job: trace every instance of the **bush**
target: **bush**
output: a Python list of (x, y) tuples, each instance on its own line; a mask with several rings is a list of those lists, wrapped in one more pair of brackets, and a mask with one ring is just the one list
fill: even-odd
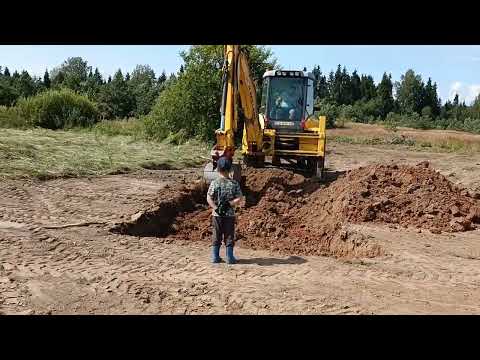
[(27, 98), (23, 98), (17, 102), (16, 108), (20, 117), (24, 118), (27, 125), (53, 129), (90, 126), (97, 122), (99, 118), (98, 110), (93, 102), (84, 96), (67, 89), (51, 90), (43, 92), (35, 96)]
[(24, 118), (21, 117), (16, 108), (12, 107), (0, 106), (0, 127), (5, 128), (24, 128), (28, 126)]
[(475, 118), (467, 118), (466, 120), (465, 118), (464, 124), (463, 126), (464, 130), (475, 133), (480, 133), (480, 120), (479, 118), (473, 119)]
[(316, 112), (315, 110), (315, 116), (326, 116), (327, 122), (326, 126), (327, 128), (331, 128), (335, 127), (335, 124), (339, 115), (339, 107), (335, 105), (330, 103), (326, 100), (325, 99), (321, 99), (315, 106), (319, 108)]

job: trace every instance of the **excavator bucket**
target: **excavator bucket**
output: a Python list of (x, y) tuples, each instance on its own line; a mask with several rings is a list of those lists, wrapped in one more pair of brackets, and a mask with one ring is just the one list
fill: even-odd
[[(204, 179), (208, 185), (209, 184), (215, 179), (218, 178), (219, 175), (217, 170), (213, 168), (213, 164), (214, 163), (210, 162), (205, 166), (204, 171)], [(238, 164), (232, 164), (232, 168), (230, 173), (230, 177), (235, 180), (241, 183), (241, 166)]]

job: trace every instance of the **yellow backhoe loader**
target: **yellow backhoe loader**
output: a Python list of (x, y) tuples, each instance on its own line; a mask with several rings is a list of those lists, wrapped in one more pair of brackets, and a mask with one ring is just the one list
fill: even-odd
[[(314, 117), (314, 75), (305, 71), (270, 70), (264, 73), (260, 109), (257, 108), (256, 87), (250, 75), (248, 56), (245, 50), (238, 45), (224, 45), (223, 81), (220, 128), (216, 132), (216, 143), (211, 152), (211, 160), (204, 169), (204, 178), (209, 183), (217, 176), (216, 167), (219, 157), (226, 157), (233, 161), (235, 150), (235, 134), (239, 129), (239, 107), (244, 121), (242, 147), (243, 160), (247, 166), (263, 167), (267, 158), (270, 158), (273, 165), (280, 165), (283, 160), (309, 172), (313, 175), (322, 178), (324, 173), (324, 168), (326, 137), (326, 116)], [(233, 178), (241, 180), (241, 164), (233, 164)]]

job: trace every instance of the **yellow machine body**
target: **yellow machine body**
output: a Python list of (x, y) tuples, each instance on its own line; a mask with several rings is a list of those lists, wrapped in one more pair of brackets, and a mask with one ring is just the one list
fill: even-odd
[[(216, 132), (216, 143), (211, 153), (212, 161), (205, 167), (204, 176), (208, 183), (216, 177), (216, 163), (220, 157), (226, 157), (232, 160), (235, 150), (235, 134), (238, 128), (239, 116), (239, 108), (243, 115), (244, 125), (241, 151), (246, 165), (263, 166), (266, 157), (271, 157), (274, 164), (280, 164), (282, 159), (296, 162), (298, 166), (313, 171), (316, 176), (323, 176), (326, 141), (326, 118), (322, 116), (316, 117), (313, 113), (313, 84), (312, 75), (297, 71), (267, 71), (264, 76), (269, 79), (282, 79), (288, 88), (293, 86), (298, 92), (298, 101), (292, 103), (294, 108), (289, 109), (291, 119), (295, 115), (302, 117), (300, 129), (298, 118), (294, 121), (276, 121), (275, 124), (295, 124), (293, 128), (285, 129), (272, 127), (266, 114), (264, 101), (270, 104), (280, 93), (278, 89), (270, 94), (269, 88), (264, 88), (262, 95), (262, 105), (258, 111), (255, 85), (251, 77), (247, 55), (239, 45), (225, 45), (224, 50), (223, 88), (220, 127)], [(237, 163), (234, 167), (234, 178), (240, 179), (240, 167)], [(290, 99), (287, 94), (284, 99)]]

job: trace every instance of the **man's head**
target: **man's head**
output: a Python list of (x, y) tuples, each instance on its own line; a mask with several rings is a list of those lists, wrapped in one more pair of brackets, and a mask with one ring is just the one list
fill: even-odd
[(230, 160), (224, 157), (222, 157), (218, 160), (217, 165), (217, 170), (218, 172), (223, 174), (227, 174), (230, 172), (231, 168), (232, 165)]

